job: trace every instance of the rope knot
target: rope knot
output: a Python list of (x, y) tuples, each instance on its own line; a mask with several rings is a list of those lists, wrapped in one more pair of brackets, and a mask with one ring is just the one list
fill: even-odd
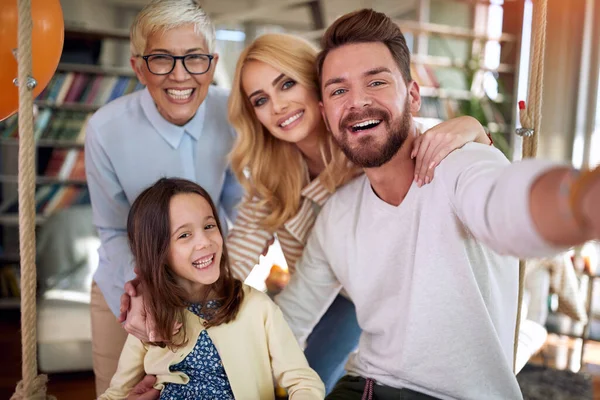
[(46, 393), (46, 386), (48, 379), (47, 375), (37, 375), (31, 383), (26, 393), (25, 385), (23, 380), (19, 381), (16, 388), (15, 392), (9, 400), (56, 400), (55, 396), (48, 396)]

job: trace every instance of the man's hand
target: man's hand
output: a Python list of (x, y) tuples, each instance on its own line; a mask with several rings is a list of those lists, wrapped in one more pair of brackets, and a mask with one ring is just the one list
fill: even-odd
[(158, 399), (160, 395), (160, 391), (152, 387), (156, 381), (156, 377), (152, 375), (146, 375), (143, 380), (138, 383), (132, 390), (126, 400), (154, 400)]
[[(126, 332), (134, 336), (144, 342), (160, 342), (164, 340), (157, 336), (155, 326), (155, 320), (148, 314), (144, 301), (144, 288), (138, 276), (135, 279), (126, 283), (125, 288), (125, 292), (121, 298), (120, 315), (119, 320)], [(173, 334), (177, 334), (182, 326), (182, 323), (176, 323), (173, 329)], [(135, 271), (137, 275), (139, 272), (136, 267)]]
[[(137, 288), (141, 282), (140, 278), (137, 275), (136, 278), (130, 281), (126, 282), (124, 289), (125, 290), (121, 297), (120, 310), (120, 314), (118, 320), (121, 324), (127, 319), (127, 315), (131, 305), (131, 298), (136, 297), (137, 295)], [(134, 272), (138, 275), (139, 271), (136, 266)]]
[[(126, 313), (126, 318), (122, 324), (126, 332), (134, 336), (144, 342), (154, 342), (152, 333), (154, 326), (153, 321), (149, 322), (147, 317), (147, 313), (142, 295), (131, 297), (128, 311)], [(143, 290), (140, 284), (139, 290), (140, 294)]]

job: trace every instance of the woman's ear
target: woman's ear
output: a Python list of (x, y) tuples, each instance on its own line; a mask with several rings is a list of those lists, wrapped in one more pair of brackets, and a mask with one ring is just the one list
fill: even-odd
[(130, 59), (130, 64), (138, 79), (143, 85), (147, 85), (147, 80), (146, 82), (145, 76), (143, 72), (143, 60), (139, 57), (132, 56)]

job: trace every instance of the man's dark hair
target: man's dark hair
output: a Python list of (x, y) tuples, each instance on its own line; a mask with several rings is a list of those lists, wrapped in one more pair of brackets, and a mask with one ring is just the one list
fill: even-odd
[(400, 29), (390, 18), (383, 13), (368, 9), (362, 9), (344, 15), (337, 19), (326, 31), (321, 40), (321, 51), (318, 55), (316, 64), (319, 81), (322, 86), (322, 68), (326, 57), (330, 51), (348, 44), (380, 42), (386, 45), (397, 64), (406, 83), (412, 81), (410, 66), (410, 53), (405, 38)]

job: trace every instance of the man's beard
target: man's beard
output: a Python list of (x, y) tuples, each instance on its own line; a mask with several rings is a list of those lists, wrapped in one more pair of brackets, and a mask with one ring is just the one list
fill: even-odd
[[(407, 98), (401, 118), (391, 121), (391, 115), (384, 110), (377, 108), (366, 108), (364, 112), (360, 113), (355, 112), (349, 114), (341, 120), (338, 128), (341, 136), (338, 139), (334, 134), (334, 139), (350, 161), (356, 165), (363, 168), (374, 168), (379, 167), (388, 162), (399, 150), (407, 139), (411, 126), (411, 119), (409, 99)], [(347, 127), (355, 123), (371, 119), (381, 120), (381, 124), (385, 124), (387, 128), (387, 134), (383, 145), (378, 145), (377, 138), (368, 133), (361, 137), (361, 132), (355, 133), (359, 136), (354, 147), (350, 144), (349, 139), (350, 134)]]

